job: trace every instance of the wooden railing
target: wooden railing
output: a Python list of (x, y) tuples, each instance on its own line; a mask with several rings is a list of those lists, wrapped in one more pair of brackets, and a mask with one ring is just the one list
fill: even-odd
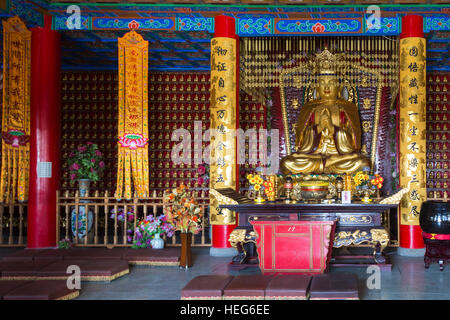
[[(105, 192), (101, 195), (97, 190), (91, 197), (89, 194), (84, 197), (80, 197), (77, 190), (73, 196), (66, 192), (62, 195), (58, 192), (57, 197), (57, 233), (58, 241), (62, 239), (70, 239), (75, 246), (120, 247), (131, 246), (133, 241), (136, 237), (135, 230), (139, 221), (150, 215), (157, 216), (163, 214), (163, 201), (162, 197), (157, 197), (155, 192), (152, 197), (140, 199), (136, 197), (130, 200), (124, 200), (118, 201), (112, 196)], [(198, 202), (204, 209), (205, 217), (202, 221), (202, 231), (198, 234), (193, 236), (192, 246), (211, 246), (211, 240), (209, 234), (209, 199), (203, 192), (196, 197)], [(178, 231), (172, 238), (165, 239), (168, 246), (176, 246), (181, 245), (181, 242)], [(132, 212), (133, 217), (120, 221), (116, 213), (112, 219), (112, 214), (118, 212), (122, 209), (124, 213)], [(90, 232), (86, 235), (85, 228), (90, 226)], [(87, 222), (86, 221), (86, 212), (89, 212)]]
[(0, 205), (0, 247), (19, 247), (26, 246), (27, 215), (27, 203), (21, 203), (17, 202), (8, 204), (2, 203)]
[[(92, 197), (89, 196), (82, 198), (76, 194), (72, 196), (66, 192), (64, 195), (57, 194), (57, 240), (68, 238), (72, 240), (76, 246), (96, 246), (100, 247), (131, 246), (126, 233), (127, 228), (126, 224), (115, 219), (111, 219), (111, 210), (117, 211), (120, 207), (127, 211), (131, 208), (137, 213), (137, 219), (141, 219), (150, 214), (157, 215), (162, 214), (162, 198), (154, 195), (147, 199), (134, 199), (130, 201), (118, 201), (106, 193), (102, 193), (101, 197), (97, 191)], [(0, 203), (0, 247), (25, 247), (27, 242), (27, 203)], [(73, 215), (75, 219), (74, 223), (76, 231), (72, 232), (71, 227), (72, 212), (79, 212), (81, 207), (88, 208), (92, 213), (92, 230), (88, 237), (78, 238), (73, 235), (79, 231), (76, 226), (79, 215)], [(203, 194), (199, 194), (197, 200), (205, 209), (205, 218), (202, 223), (203, 229), (201, 233), (193, 237), (193, 246), (211, 246), (208, 204), (210, 199)], [(179, 234), (166, 240), (167, 246), (175, 246), (180, 245)], [(448, 197), (439, 198), (434, 192), (432, 197), (428, 196), (428, 200), (448, 202)], [(133, 231), (136, 223), (133, 219), (132, 226)], [(130, 237), (135, 237), (133, 232)]]

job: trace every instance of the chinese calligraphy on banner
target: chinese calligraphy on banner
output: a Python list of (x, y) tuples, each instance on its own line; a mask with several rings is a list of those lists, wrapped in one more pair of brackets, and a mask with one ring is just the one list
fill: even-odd
[(13, 17), (3, 22), (3, 97), (2, 130), (2, 167), (0, 189), (0, 201), (13, 202), (16, 198), (20, 201), (25, 201), (28, 197), (29, 171), (29, 146), (30, 124), (30, 75), (31, 43), (31, 31), (29, 31), (23, 21), (18, 17)]
[[(236, 189), (236, 173), (237, 167), (236, 136), (235, 134), (237, 126), (236, 89), (237, 74), (236, 65), (236, 40), (231, 38), (221, 37), (216, 37), (211, 40), (211, 85), (210, 108), (211, 119), (210, 126), (210, 189), (225, 188), (229, 188)], [(211, 224), (219, 224), (223, 225), (234, 224), (236, 221), (234, 213), (226, 209), (222, 210), (218, 208), (219, 202), (214, 196), (210, 195), (210, 220)]]
[(118, 130), (118, 168), (116, 194), (115, 197), (119, 199), (123, 198), (132, 199), (132, 185), (139, 198), (147, 197), (149, 193), (148, 160), (148, 42), (133, 30), (124, 35), (123, 37), (118, 39), (119, 53), (119, 100), (118, 105), (119, 109)]
[(410, 187), (409, 191), (403, 198), (401, 205), (401, 224), (406, 225), (419, 225), (419, 215), (422, 202), (426, 200), (426, 89), (426, 55), (425, 51), (426, 45), (424, 38), (412, 37), (400, 39), (400, 142), (400, 182), (402, 187), (406, 187), (410, 182)]

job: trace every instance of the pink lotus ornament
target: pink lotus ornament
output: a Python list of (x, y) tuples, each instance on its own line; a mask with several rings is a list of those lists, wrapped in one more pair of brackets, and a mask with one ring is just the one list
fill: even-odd
[(121, 137), (119, 137), (119, 142), (122, 147), (127, 147), (131, 150), (135, 150), (139, 147), (145, 147), (148, 141), (148, 138), (144, 138), (142, 135), (136, 134), (126, 134), (125, 136)]

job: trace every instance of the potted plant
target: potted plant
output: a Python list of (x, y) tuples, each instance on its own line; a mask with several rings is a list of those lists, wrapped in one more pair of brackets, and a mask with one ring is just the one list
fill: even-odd
[(163, 199), (164, 209), (164, 213), (167, 217), (167, 221), (173, 225), (176, 231), (180, 231), (181, 243), (181, 248), (180, 267), (188, 268), (192, 265), (191, 250), (192, 234), (198, 234), (202, 229), (201, 224), (204, 214), (203, 209), (192, 196), (189, 191), (188, 187), (183, 184), (174, 189), (165, 191)]
[(70, 153), (67, 161), (70, 172), (70, 178), (72, 185), (75, 181), (79, 181), (80, 197), (85, 196), (89, 188), (90, 181), (98, 181), (103, 172), (105, 165), (102, 153), (98, 148), (97, 144), (88, 141), (87, 144), (78, 146), (77, 150)]
[[(90, 182), (99, 180), (105, 166), (102, 153), (99, 150), (97, 145), (91, 142), (87, 142), (87, 144), (78, 146), (76, 150), (70, 153), (67, 162), (69, 167), (71, 184), (78, 180), (79, 184), (79, 196), (84, 197), (88, 194)], [(84, 237), (88, 236), (88, 241), (92, 240), (94, 235), (92, 234), (93, 216), (92, 210), (88, 209), (88, 205), (79, 206), (78, 211), (74, 208), (71, 213), (72, 229), (72, 233), (79, 239), (84, 239)], [(86, 203), (90, 200), (80, 200), (81, 203)]]
[(209, 186), (209, 165), (205, 163), (199, 165), (197, 169), (198, 178), (197, 179), (197, 183), (199, 187), (203, 186), (204, 185)]
[(69, 249), (73, 247), (73, 245), (70, 239), (69, 238), (65, 238), (63, 239), (58, 242), (58, 248), (61, 249)]
[(160, 249), (164, 248), (164, 241), (161, 237), (165, 235), (167, 237), (172, 237), (175, 231), (174, 226), (168, 222), (166, 216), (162, 215), (154, 217), (153, 215), (149, 215), (139, 222), (135, 230), (136, 237), (133, 243), (132, 248), (147, 248), (151, 246), (154, 249)]

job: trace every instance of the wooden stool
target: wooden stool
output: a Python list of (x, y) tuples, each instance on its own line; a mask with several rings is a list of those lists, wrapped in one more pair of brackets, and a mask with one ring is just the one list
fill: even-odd
[(423, 232), (422, 233), (426, 250), (424, 257), (425, 268), (429, 268), (430, 264), (435, 262), (439, 263), (440, 271), (443, 271), (444, 267), (450, 260), (450, 235), (430, 234)]
[(358, 286), (357, 277), (351, 274), (323, 274), (314, 276), (311, 283), (310, 296), (310, 300), (359, 300), (358, 290)]
[(66, 281), (52, 280), (44, 280), (42, 281), (34, 281), (27, 284), (22, 285), (12, 290), (3, 296), (3, 300), (67, 300), (75, 298), (79, 295), (79, 290), (75, 289), (68, 289)]
[(265, 291), (265, 300), (306, 300), (309, 294), (309, 288), (312, 276), (306, 275), (299, 275), (291, 274), (281, 275), (281, 274), (275, 276), (270, 282), (267, 287)]
[(265, 297), (265, 290), (267, 286), (274, 276), (271, 275), (241, 275), (235, 277), (227, 286), (224, 290), (223, 300), (263, 300)]
[(227, 275), (204, 275), (193, 278), (181, 291), (181, 300), (222, 300), (224, 288), (230, 283), (234, 276)]

